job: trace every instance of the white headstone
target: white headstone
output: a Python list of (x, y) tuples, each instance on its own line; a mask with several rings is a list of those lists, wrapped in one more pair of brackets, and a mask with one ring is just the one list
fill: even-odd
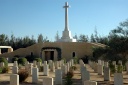
[(11, 74), (10, 77), (10, 85), (19, 85), (19, 75), (15, 74)]
[(12, 73), (14, 74), (18, 74), (18, 67), (17, 66), (13, 66), (12, 69)]
[(114, 76), (114, 85), (123, 85), (123, 74), (121, 73), (115, 73)]
[(32, 69), (32, 82), (34, 83), (38, 83), (38, 74), (39, 76), (38, 72), (38, 68), (34, 67)]
[(95, 81), (88, 81), (88, 80), (84, 82), (84, 85), (97, 85), (97, 82)]
[(111, 81), (110, 72), (110, 68), (108, 67), (104, 67), (104, 81)]
[(43, 80), (43, 85), (54, 85), (54, 81), (52, 77), (44, 77)]
[(103, 65), (98, 65), (98, 73), (99, 75), (103, 75)]
[(55, 85), (62, 85), (62, 70), (60, 69), (56, 69), (55, 72)]
[(45, 65), (44, 63), (44, 74), (45, 76), (49, 76), (49, 65)]

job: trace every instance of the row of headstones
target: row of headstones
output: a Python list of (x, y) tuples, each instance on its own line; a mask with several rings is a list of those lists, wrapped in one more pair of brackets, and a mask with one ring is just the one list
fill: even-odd
[(97, 85), (97, 82), (95, 81), (91, 81), (90, 78), (90, 73), (87, 69), (83, 61), (80, 59), (79, 61), (80, 67), (80, 71), (81, 75), (82, 85)]
[[(60, 84), (61, 85), (62, 83), (62, 78), (66, 73), (67, 75), (67, 71), (68, 72), (70, 67), (74, 65), (74, 62), (72, 58), (71, 60), (64, 65), (64, 62), (63, 64), (60, 68), (59, 65), (57, 69), (53, 68), (55, 69), (55, 84)], [(37, 83), (38, 83), (38, 79), (39, 73), (38, 75), (39, 69), (39, 68), (35, 66), (34, 65), (35, 61), (34, 60), (33, 66), (31, 71), (32, 73), (32, 82)], [(46, 60), (45, 62), (44, 60), (43, 68), (44, 66), (44, 75), (47, 76), (49, 76), (49, 67), (52, 68), (54, 67), (54, 63), (51, 61), (50, 60), (48, 65)], [(19, 85), (19, 78), (18, 74), (12, 74), (10, 77), (10, 85), (15, 85), (13, 84), (18, 85)], [(47, 79), (44, 78), (43, 80), (44, 81), (42, 82), (47, 84), (46, 85), (53, 85), (53, 78), (49, 77), (47, 77)], [(18, 68), (14, 68), (14, 67), (18, 67), (17, 64), (16, 60), (14, 63), (13, 69), (12, 70), (16, 72), (12, 72), (14, 73), (19, 71), (18, 70)], [(14, 75), (17, 79), (16, 80), (12, 79), (14, 78)], [(49, 84), (46, 83), (47, 81)], [(16, 69), (17, 71), (15, 71)], [(42, 84), (44, 85), (45, 85), (45, 84)]]
[[(108, 67), (108, 62), (105, 62), (101, 60), (98, 60), (98, 63), (96, 62), (89, 61), (90, 68), (91, 67), (94, 71), (95, 72), (99, 73), (97, 74), (100, 75), (104, 75), (104, 81), (111, 81), (110, 70), (109, 65)], [(114, 73), (114, 85), (123, 85), (123, 74), (121, 73)], [(113, 61), (112, 64), (115, 65), (115, 69), (116, 67), (116, 61)], [(122, 61), (117, 62), (121, 65), (122, 65)]]

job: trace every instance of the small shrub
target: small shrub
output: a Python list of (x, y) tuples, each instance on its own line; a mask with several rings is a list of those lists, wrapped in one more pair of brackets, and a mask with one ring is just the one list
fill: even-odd
[(115, 64), (114, 66), (111, 62), (109, 65), (111, 73), (112, 74), (116, 72)]
[(9, 67), (3, 67), (2, 69), (2, 73), (8, 73), (10, 69)]
[(71, 68), (70, 66), (70, 69), (75, 70), (78, 68), (76, 66), (72, 66)]
[(2, 73), (2, 68), (0, 66), (0, 73)]
[(43, 72), (43, 66), (40, 66), (39, 71), (42, 72)]
[(25, 62), (27, 62), (27, 59), (25, 58), (22, 58), (18, 59), (18, 64), (25, 65)]
[(12, 59), (12, 63), (14, 63), (14, 61), (18, 61), (18, 58), (17, 57), (13, 57)]
[(34, 60), (38, 62), (41, 62), (42, 64), (42, 59), (40, 58), (35, 58)]
[(117, 73), (122, 73), (123, 69), (123, 66), (122, 65), (118, 65), (117, 68)]
[(20, 56), (18, 55), (16, 55), (13, 57), (20, 58)]
[(68, 72), (65, 78), (65, 85), (72, 85), (73, 84), (72, 80), (73, 74), (73, 72), (69, 71), (71, 72)]
[(8, 62), (6, 58), (1, 57), (0, 59), (0, 63), (3, 62), (4, 62), (5, 67), (9, 66), (8, 65)]
[(75, 75), (74, 74), (72, 70), (71, 70), (65, 75), (71, 78)]
[(36, 56), (34, 55), (27, 55), (25, 58), (28, 60), (26, 61), (33, 62), (33, 60), (34, 60)]
[(74, 64), (78, 64), (79, 60), (78, 57), (75, 56), (73, 59), (74, 60)]
[(19, 78), (19, 82), (23, 82), (28, 78), (29, 74), (30, 73), (26, 70), (23, 69), (18, 72)]

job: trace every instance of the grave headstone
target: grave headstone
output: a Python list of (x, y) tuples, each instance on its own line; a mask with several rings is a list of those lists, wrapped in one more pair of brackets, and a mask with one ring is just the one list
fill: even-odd
[(98, 75), (103, 75), (103, 65), (98, 65)]
[(60, 69), (56, 69), (55, 72), (55, 85), (62, 85), (62, 70)]
[(97, 82), (95, 81), (90, 81), (88, 80), (84, 82), (84, 85), (97, 85)]
[(10, 77), (10, 85), (19, 85), (19, 75), (15, 74), (11, 74)]
[(18, 74), (18, 67), (17, 66), (13, 66), (12, 69), (12, 73), (14, 74)]
[(44, 63), (44, 74), (45, 76), (49, 76), (49, 65), (45, 65)]
[(121, 73), (115, 73), (114, 76), (114, 85), (123, 85), (123, 74)]
[(39, 76), (38, 72), (38, 68), (34, 67), (32, 69), (32, 82), (34, 83), (38, 83), (38, 74)]
[(43, 80), (43, 85), (54, 85), (54, 81), (52, 77), (44, 77)]
[(104, 81), (111, 81), (110, 72), (110, 68), (108, 67), (104, 67)]

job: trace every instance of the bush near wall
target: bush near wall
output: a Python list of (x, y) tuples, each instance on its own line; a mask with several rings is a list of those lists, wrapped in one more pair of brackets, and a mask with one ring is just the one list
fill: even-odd
[(18, 60), (18, 64), (25, 65), (25, 62), (27, 62), (27, 59), (25, 58), (19, 58)]
[(34, 60), (38, 62), (41, 62), (42, 64), (42, 59), (40, 58), (35, 58)]
[(4, 62), (5, 67), (9, 66), (8, 65), (8, 62), (6, 58), (1, 57), (0, 59), (0, 63), (3, 62)]

